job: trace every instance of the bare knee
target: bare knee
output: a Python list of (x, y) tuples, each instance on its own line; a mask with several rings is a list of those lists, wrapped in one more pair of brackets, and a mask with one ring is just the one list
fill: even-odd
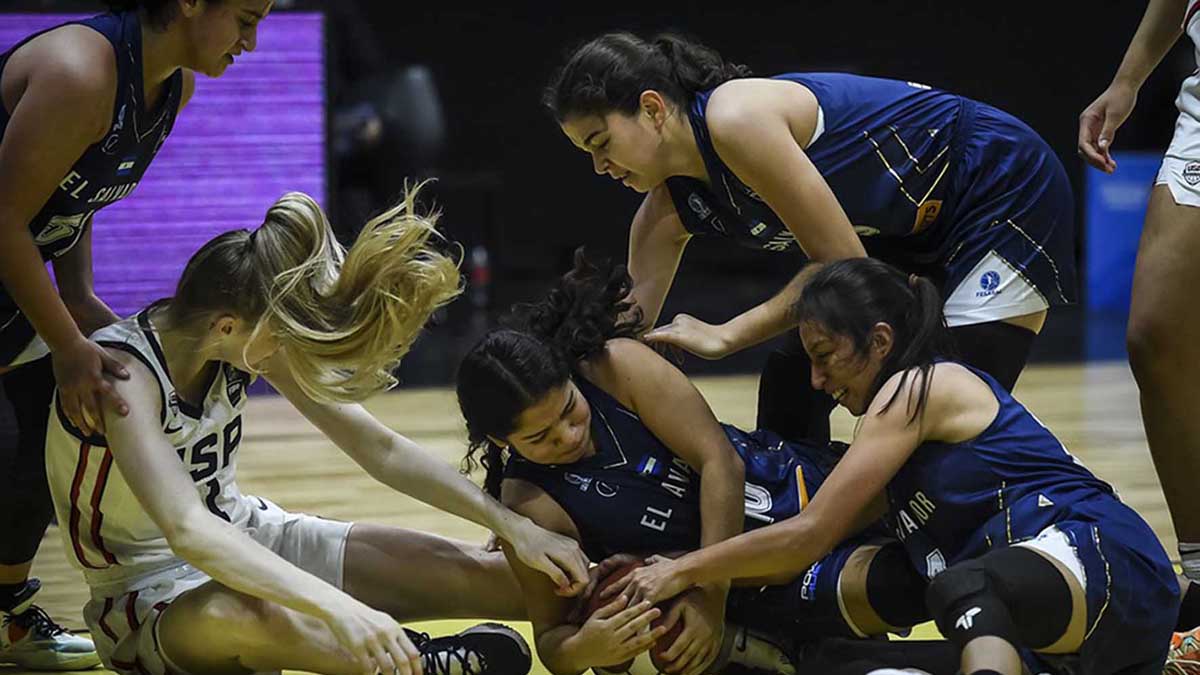
[(1141, 382), (1157, 379), (1169, 374), (1173, 369), (1178, 367), (1178, 359), (1174, 358), (1181, 346), (1176, 317), (1149, 309), (1131, 312), (1127, 328), (1126, 343), (1131, 368), (1136, 378)]

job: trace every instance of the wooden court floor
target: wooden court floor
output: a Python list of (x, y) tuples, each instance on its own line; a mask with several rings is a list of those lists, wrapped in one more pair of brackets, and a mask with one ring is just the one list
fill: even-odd
[[(239, 453), (239, 484), (245, 493), (267, 496), (287, 509), (342, 519), (400, 525), (458, 538), (483, 541), (487, 535), (483, 528), (436, 511), (373, 481), (313, 428), (281, 398), (252, 398), (245, 416), (245, 437)], [(1029, 367), (1018, 384), (1017, 396), (1062, 440), (1068, 449), (1102, 478), (1115, 485), (1125, 501), (1146, 518), (1174, 558), (1176, 543), (1144, 439), (1135, 384), (1126, 363), (1096, 363), (1081, 365)], [(446, 389), (401, 390), (374, 399), (367, 407), (386, 424), (418, 442), (447, 461), (457, 463), (463, 451), (465, 435), (452, 390)], [(45, 582), (38, 602), (54, 617), (70, 627), (81, 627), (80, 609), (87, 598), (80, 576), (67, 564), (57, 531), (51, 528), (36, 559), (34, 573)], [(696, 382), (720, 420), (748, 428), (754, 427), (756, 376), (702, 378)], [(412, 626), (435, 634), (458, 631), (466, 622), (434, 622)], [(848, 441), (853, 429), (852, 417), (839, 413), (834, 424), (834, 436)], [(18, 669), (0, 667), (0, 675), (17, 675)], [(540, 665), (535, 665), (534, 673), (547, 673)]]

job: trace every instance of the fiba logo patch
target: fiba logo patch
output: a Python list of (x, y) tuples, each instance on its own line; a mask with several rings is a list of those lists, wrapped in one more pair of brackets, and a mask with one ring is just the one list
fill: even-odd
[(706, 219), (710, 216), (712, 212), (699, 195), (695, 193), (691, 193), (688, 198), (688, 205), (696, 214), (701, 219)]
[(976, 297), (987, 297), (999, 294), (998, 287), (999, 289), (1001, 279), (999, 273), (993, 270), (989, 270), (980, 276), (979, 284), (982, 291), (976, 292)]
[(1200, 183), (1200, 162), (1190, 162), (1185, 165), (1181, 175), (1187, 184), (1194, 186)]

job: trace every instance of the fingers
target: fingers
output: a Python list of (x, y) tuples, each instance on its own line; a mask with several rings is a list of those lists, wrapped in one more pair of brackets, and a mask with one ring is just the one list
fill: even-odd
[(661, 610), (646, 603), (643, 603), (625, 610), (614, 617), (612, 623), (618, 626), (615, 631), (616, 635), (623, 641), (627, 640), (644, 631), (656, 620), (661, 616)]
[(410, 671), (404, 667), (408, 664), (406, 663), (402, 664), (394, 661), (382, 644), (375, 639), (371, 639), (366, 643), (365, 648), (369, 656), (370, 663), (378, 673), (386, 674), (389, 673), (397, 673), (401, 675), (410, 675)]
[(566, 577), (563, 582), (557, 582), (560, 588), (566, 588), (569, 596), (576, 595), (589, 585), (590, 579), (588, 571), (589, 563), (588, 559), (573, 541), (571, 548), (562, 559), (556, 561)]
[(1080, 119), (1077, 149), (1081, 157), (1090, 165), (1102, 171), (1110, 173), (1115, 169), (1115, 164), (1108, 155), (1108, 141), (1103, 138), (1100, 128), (1102, 125), (1100, 116), (1091, 110), (1083, 112)]
[(124, 380), (130, 377), (128, 370), (116, 359), (101, 347), (97, 347), (100, 354), (103, 371), (113, 376)]
[(397, 667), (397, 672), (401, 674), (421, 675), (423, 670), (420, 653), (402, 630), (395, 634), (389, 644), (389, 653)]
[(617, 597), (607, 604), (603, 605), (594, 612), (589, 619), (593, 618), (598, 619), (606, 619), (615, 616), (626, 608), (629, 605), (624, 597)]
[(550, 578), (556, 586), (556, 591), (569, 587), (571, 585), (568, 576), (559, 567), (556, 561), (547, 557), (539, 561), (538, 568)]
[(630, 573), (624, 577), (602, 590), (600, 594), (600, 599), (606, 599), (614, 596), (618, 594), (624, 595), (624, 591), (628, 587), (632, 580), (634, 573)]

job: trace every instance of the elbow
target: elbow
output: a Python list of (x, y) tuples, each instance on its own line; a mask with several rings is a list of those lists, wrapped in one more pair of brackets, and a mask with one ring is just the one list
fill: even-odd
[(200, 569), (205, 569), (207, 560), (219, 554), (221, 548), (215, 544), (210, 519), (214, 517), (206, 513), (185, 518), (178, 522), (161, 526), (168, 544), (175, 555)]

